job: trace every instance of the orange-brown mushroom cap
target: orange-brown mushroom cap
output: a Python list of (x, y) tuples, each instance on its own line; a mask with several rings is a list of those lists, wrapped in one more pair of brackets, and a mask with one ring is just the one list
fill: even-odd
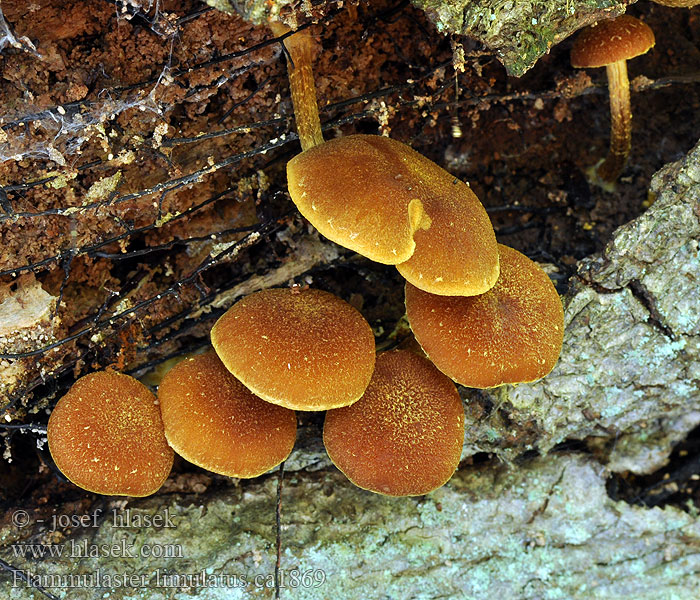
[(428, 164), (416, 162), (415, 168), (418, 179), (425, 184), (425, 196), (422, 202), (431, 226), (419, 228), (414, 234), (415, 250), (411, 258), (395, 266), (400, 274), (409, 282), (423, 290), (434, 294), (468, 296), (484, 293), (494, 285), (499, 275), (498, 246), (493, 228), (484, 207), (469, 186), (418, 154)]
[(81, 377), (58, 402), (49, 419), (47, 435), (51, 455), (60, 471), (75, 485), (92, 492), (109, 495), (146, 496), (158, 491), (170, 472), (174, 455), (166, 440), (160, 412), (156, 398), (148, 388), (132, 377), (112, 371), (103, 371)]
[(181, 361), (167, 373), (159, 388), (158, 393), (166, 436), (171, 447), (185, 459), (208, 470), (231, 477), (246, 478), (256, 477), (270, 470), (289, 456), (296, 438), (296, 417), (294, 411), (266, 402), (253, 394), (229, 372), (214, 352), (212, 351)]
[(546, 273), (532, 261), (514, 249), (499, 244), (501, 273), (496, 285), (483, 295), (468, 297), (447, 297), (428, 294), (407, 283), (406, 288), (406, 309), (410, 326), (417, 340), (427, 355), (441, 371), (462, 385), (477, 388), (489, 388), (508, 383), (530, 382), (545, 376), (552, 370), (558, 359), (562, 347), (564, 328), (563, 308), (557, 292)]
[(324, 236), (341, 245), (383, 264), (396, 264), (407, 260), (414, 252), (413, 232), (425, 224), (420, 190), (415, 189), (416, 183), (412, 174), (410, 161), (416, 153), (405, 145), (385, 137), (366, 135), (354, 135), (328, 141), (303, 152), (287, 163), (288, 187), (292, 199), (300, 211)]
[(302, 214), (326, 237), (375, 261), (386, 264), (399, 264), (402, 275), (416, 284), (435, 293), (472, 295), (486, 291), (498, 277), (498, 255), (495, 236), (489, 218), (479, 200), (467, 185), (405, 144), (382, 136), (354, 135), (333, 140), (310, 149), (293, 158), (287, 166), (290, 195)]
[(211, 332), (212, 344), (225, 366), (249, 389), (264, 400), (295, 410), (323, 410), (351, 404), (361, 396), (370, 381), (375, 361), (374, 336), (368, 323), (354, 307), (332, 294), (319, 290), (268, 289), (247, 296), (230, 308), (217, 322)]
[(370, 491), (392, 496), (423, 495), (445, 484), (454, 473), (459, 463), (464, 435), (464, 413), (460, 397), (453, 383), (427, 360), (408, 351), (399, 350), (381, 354), (377, 359), (375, 371), (370, 384), (362, 398), (351, 406), (328, 411), (325, 419), (323, 435), (325, 447), (333, 463), (357, 486)]
[(629, 15), (623, 15), (614, 19), (600, 21), (596, 24), (582, 30), (577, 37), (572, 48), (570, 57), (572, 66), (579, 68), (598, 68), (622, 60), (627, 60), (646, 53), (655, 43), (654, 33), (648, 25), (636, 18)]

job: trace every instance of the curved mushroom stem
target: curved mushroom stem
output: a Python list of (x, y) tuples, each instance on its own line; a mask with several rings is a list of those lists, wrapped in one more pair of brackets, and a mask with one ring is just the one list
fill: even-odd
[[(305, 32), (297, 32), (285, 39), (283, 43), (288, 52), (287, 59), (290, 88), (298, 133), (303, 151), (324, 143), (321, 127), (317, 103), (311, 60), (312, 41), (310, 36)], [(280, 22), (275, 21), (268, 24), (274, 35), (280, 36), (292, 30)]]
[(627, 72), (626, 61), (622, 60), (606, 66), (607, 72), (610, 101), (611, 121), (611, 135), (609, 152), (606, 158), (596, 171), (601, 180), (612, 183), (618, 178), (624, 168), (631, 149), (631, 114), (629, 84)]

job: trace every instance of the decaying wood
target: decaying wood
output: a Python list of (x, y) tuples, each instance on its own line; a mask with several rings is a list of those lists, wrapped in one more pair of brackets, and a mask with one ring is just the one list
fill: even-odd
[[(694, 598), (700, 586), (700, 520), (694, 511), (649, 509), (610, 499), (605, 487), (611, 472), (650, 472), (667, 462), (672, 446), (700, 422), (700, 259), (700, 144), (680, 160), (662, 168), (650, 183), (651, 207), (613, 234), (605, 250), (578, 262), (565, 299), (567, 326), (563, 357), (551, 375), (540, 382), (486, 393), (461, 389), (468, 421), (463, 466), (447, 486), (423, 498), (388, 499), (353, 488), (329, 463), (321, 444), (319, 419), (304, 419), (296, 449), (288, 462), (282, 509), (282, 598), (636, 598)], [(41, 421), (59, 389), (79, 373), (110, 364), (158, 380), (147, 367), (206, 342), (207, 330), (217, 315), (243, 294), (292, 281), (306, 283), (331, 266), (352, 268), (369, 278), (372, 268), (316, 235), (274, 196), (284, 188), (283, 168), (265, 163), (267, 152), (289, 152), (296, 139), (276, 86), (249, 91), (240, 74), (254, 64), (268, 77), (284, 77), (280, 51), (262, 28), (253, 28), (234, 17), (216, 18), (201, 5), (179, 20), (166, 11), (149, 21), (141, 15), (148, 2), (122, 2), (128, 19), (140, 21), (140, 29), (113, 32), (114, 51), (127, 51), (133, 41), (163, 56), (166, 67), (143, 76), (142, 86), (126, 91), (111, 80), (113, 94), (83, 102), (92, 73), (71, 73), (69, 82), (30, 102), (18, 92), (12, 125), (5, 122), (0, 139), (4, 167), (2, 184), (12, 197), (0, 196), (3, 243), (17, 247), (28, 239), (24, 263), (6, 254), (0, 257), (0, 389), (12, 426)], [(55, 480), (27, 500), (3, 497), (7, 509), (0, 524), (0, 597), (39, 599), (38, 585), (57, 597), (130, 599), (271, 597), (275, 556), (275, 476), (242, 483), (202, 473), (175, 472), (159, 495), (143, 500), (100, 499), (88, 495), (53, 506)], [(617, 14), (620, 6), (554, 3), (541, 11), (535, 3), (517, 3), (518, 9), (485, 0), (454, 8), (453, 3), (421, 3), (441, 30), (465, 31), (496, 51), (512, 73), (524, 71), (552, 44), (600, 14)], [(79, 2), (67, 3), (73, 19), (53, 28), (58, 3), (42, 0), (36, 49), (50, 77), (70, 71), (62, 41), (99, 30), (110, 17), (96, 10), (86, 18)], [(520, 100), (561, 102), (561, 119), (566, 121), (566, 100), (599, 89), (585, 76), (563, 80), (549, 90), (465, 97), (462, 107), (486, 107)], [(171, 69), (168, 36), (200, 15), (215, 48), (198, 48), (197, 64)], [(217, 107), (217, 90), (226, 84), (231, 107), (260, 92), (252, 112), (205, 133), (207, 107)], [(367, 96), (364, 108), (337, 118), (348, 124), (369, 116), (387, 129), (394, 108)], [(397, 106), (424, 112), (429, 123), (433, 109), (423, 97), (404, 98), (399, 85), (389, 93)], [(13, 47), (11, 80), (33, 60), (26, 48)], [(285, 3), (229, 2), (240, 11), (287, 9)], [(25, 3), (3, 2), (10, 23), (24, 23)], [(584, 440), (594, 454), (553, 448), (566, 440)], [(327, 19), (341, 4), (307, 6), (315, 19)], [(411, 343), (400, 321), (394, 335), (382, 334), (385, 343)], [(470, 159), (452, 149), (440, 153), (457, 165)], [(118, 274), (120, 255), (129, 253), (133, 270)], [(498, 457), (469, 464), (477, 451)], [(567, 276), (560, 265), (548, 267), (560, 281)], [(67, 338), (76, 337), (34, 355), (31, 351)], [(136, 577), (137, 585), (113, 578), (127, 573)], [(230, 69), (214, 70), (223, 53)], [(18, 41), (28, 32), (23, 29), (9, 32)], [(235, 37), (246, 51), (225, 45)], [(8, 440), (5, 457), (17, 460)], [(28, 427), (40, 443), (42, 428)], [(152, 527), (143, 516), (161, 516)], [(182, 252), (159, 255), (181, 244)], [(444, 86), (439, 66), (435, 87)], [(417, 139), (426, 125), (413, 126)]]

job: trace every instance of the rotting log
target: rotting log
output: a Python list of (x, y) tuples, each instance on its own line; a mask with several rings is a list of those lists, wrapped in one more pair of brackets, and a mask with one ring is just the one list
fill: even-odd
[[(614, 233), (605, 251), (580, 261), (567, 298), (567, 343), (559, 365), (544, 382), (483, 395), (461, 389), (471, 421), (463, 455), (489, 451), (503, 459), (464, 465), (446, 488), (424, 498), (391, 500), (356, 490), (328, 464), (320, 440), (318, 422), (304, 423), (283, 492), (283, 566), (288, 578), (282, 597), (388, 597), (415, 598), (507, 596), (517, 598), (693, 598), (700, 584), (697, 551), (700, 533), (697, 514), (673, 508), (649, 509), (611, 500), (604, 489), (611, 471), (648, 472), (667, 462), (671, 446), (700, 421), (698, 267), (700, 151), (697, 145), (683, 160), (663, 167), (650, 184), (655, 201), (646, 212)], [(0, 351), (18, 353), (55, 338), (53, 329), (69, 316), (59, 303), (61, 293), (107, 316), (131, 312), (144, 299), (173, 288), (174, 305), (191, 309), (180, 321), (197, 323), (183, 339), (206, 339), (206, 318), (250, 291), (302, 279), (329, 265), (348, 265), (354, 260), (310, 232), (295, 218), (281, 218), (253, 240), (249, 229), (206, 240), (211, 230), (232, 222), (250, 228), (252, 203), (272, 204), (271, 187), (284, 185), (278, 169), (271, 184), (259, 163), (241, 169), (226, 154), (263, 156), (292, 142), (290, 122), (270, 124), (258, 134), (245, 128), (234, 131), (246, 141), (224, 146), (197, 145), (203, 103), (216, 95), (221, 75), (200, 70), (191, 90), (148, 87), (133, 98), (90, 98), (95, 114), (64, 107), (51, 97), (36, 100), (44, 110), (33, 121), (59, 121), (67, 128), (37, 137), (51, 164), (31, 173), (52, 178), (36, 206), (15, 200), (2, 206), (7, 221), (20, 221), (14, 210), (63, 209), (70, 225), (63, 230), (40, 218), (30, 235), (58, 239), (72, 228), (86, 247), (95, 241), (88, 235), (128, 235), (94, 251), (75, 271), (82, 279), (62, 286), (67, 264), (80, 262), (77, 244), (64, 246), (57, 258), (46, 292), (31, 275), (3, 284), (0, 297), (27, 335), (22, 341), (0, 328)], [(269, 597), (274, 563), (275, 477), (249, 482), (228, 482), (199, 473), (176, 473), (157, 497), (133, 501), (86, 497), (53, 505), (56, 494), (34, 495), (25, 502), (5, 499), (1, 559), (19, 571), (7, 571), (0, 580), (0, 596), (12, 598), (39, 598), (17, 574), (130, 574), (147, 577), (141, 590), (101, 579), (103, 584), (61, 590), (61, 581), (39, 580), (50, 593), (71, 598), (171, 598), (181, 586), (183, 595), (202, 598)], [(47, 364), (61, 364), (63, 378), (112, 362), (142, 373), (149, 360), (183, 352), (183, 343), (143, 344), (138, 331), (177, 311), (157, 298), (124, 328), (89, 331), (93, 355), (50, 353), (45, 366), (30, 358), (0, 364), (0, 369), (27, 369), (40, 382)], [(193, 296), (166, 278), (167, 268), (186, 274), (218, 256), (224, 266), (231, 255), (243, 254), (262, 238), (272, 249), (258, 263), (241, 266), (231, 284), (207, 291), (205, 281)], [(188, 241), (176, 264), (122, 274), (125, 291), (110, 304), (111, 271), (132, 238), (146, 246), (163, 247), (179, 236)], [(43, 26), (48, 38), (37, 44), (51, 74), (66, 71), (60, 40), (84, 35), (80, 19), (67, 19), (64, 27)], [(101, 172), (92, 179), (73, 169), (63, 136), (77, 128), (76, 114), (89, 121), (83, 131), (88, 156), (101, 159)], [(153, 120), (144, 138), (130, 146), (97, 118), (113, 111), (128, 128), (139, 124), (126, 117), (140, 109)], [(158, 39), (168, 22), (162, 19), (131, 31), (125, 22), (117, 48), (127, 47), (131, 38), (155, 44), (167, 56), (170, 42)], [(237, 201), (199, 221), (179, 218), (197, 202), (226, 190)], [(210, 15), (204, 19), (216, 38), (233, 28), (251, 46), (267, 38), (234, 18), (222, 24)], [(538, 40), (535, 54), (521, 54), (514, 44), (500, 52), (512, 72), (526, 68), (548, 45)], [(54, 399), (48, 392), (31, 403), (21, 401), (13, 418), (39, 420)], [(7, 148), (31, 160), (30, 125), (10, 129)], [(237, 575), (254, 583), (229, 590), (215, 576), (210, 583), (163, 578), (200, 574)], [(604, 447), (596, 456), (550, 450), (566, 439)], [(61, 558), (22, 558), (25, 543), (64, 548)], [(100, 203), (104, 231), (90, 229), (83, 201)], [(163, 182), (186, 177), (172, 187), (180, 196), (156, 207)], [(172, 527), (138, 525), (137, 515), (168, 515)], [(120, 550), (99, 550), (96, 557), (69, 556), (71, 551), (114, 542)], [(80, 526), (52, 528), (52, 516), (89, 517)], [(377, 103), (367, 112), (380, 123), (393, 122), (389, 110)], [(85, 92), (78, 81), (62, 88), (63, 103)], [(115, 195), (146, 189), (155, 191), (113, 206)], [(115, 527), (110, 510), (117, 509), (118, 525), (126, 523), (125, 508), (132, 508), (133, 528)], [(110, 17), (96, 9), (86, 24), (95, 30)], [(142, 560), (133, 557), (141, 547), (171, 555)], [(175, 108), (188, 116), (187, 133), (176, 130)], [(273, 45), (261, 49), (260, 65), (274, 64)], [(250, 91), (235, 83), (232, 100), (243, 102)], [(266, 117), (273, 100), (256, 105), (256, 120)], [(501, 11), (494, 20), (504, 31), (513, 13)], [(522, 452), (533, 449), (550, 453), (537, 459), (522, 458)], [(444, 148), (439, 152), (458, 164), (465, 156)], [(62, 487), (46, 474), (44, 491)], [(411, 110), (425, 106), (417, 89)], [(9, 55), (14, 65), (26, 67), (20, 54)], [(232, 171), (239, 178), (231, 186), (223, 175)], [(550, 97), (535, 89), (529, 101)], [(476, 95), (464, 102), (468, 106), (483, 101)], [(23, 383), (22, 373), (3, 371)], [(425, 125), (413, 125), (417, 139)], [(89, 276), (101, 278), (93, 290)], [(94, 265), (112, 260), (104, 271)]]
[[(498, 595), (515, 598), (692, 598), (700, 585), (700, 516), (672, 507), (650, 509), (612, 500), (605, 489), (609, 470), (589, 454), (554, 453), (509, 464), (488, 463), (462, 467), (447, 486), (425, 497), (392, 499), (359, 490), (320, 458), (318, 430), (310, 429), (292, 458), (283, 495), (283, 593), (295, 598), (368, 598), (380, 591), (387, 597), (431, 599), (445, 597), (488, 598)], [(576, 341), (547, 380), (508, 389), (497, 397), (516, 417), (529, 410), (541, 431), (540, 443), (545, 450), (557, 439), (588, 436), (611, 429), (623, 441), (610, 458), (612, 467), (645, 471), (665, 460), (670, 444), (696, 423), (700, 400), (697, 388), (700, 297), (692, 291), (696, 288), (700, 203), (700, 143), (685, 159), (662, 168), (651, 183), (657, 200), (645, 214), (617, 231), (605, 253), (582, 262), (580, 280), (566, 299), (568, 314), (567, 340)], [(6, 512), (2, 526), (2, 557), (11, 558), (13, 569), (0, 583), (8, 598), (36, 598), (22, 577), (55, 591), (78, 580), (83, 588), (66, 590), (68, 598), (92, 600), (104, 592), (114, 599), (170, 598), (177, 587), (196, 599), (269, 597), (273, 585), (276, 477), (208, 489), (211, 477), (170, 482), (162, 495), (140, 500), (100, 500), (60, 506), (15, 507)], [(579, 364), (588, 348), (596, 351), (596, 364), (615, 364), (615, 369), (598, 369), (605, 381)], [(22, 556), (31, 543), (33, 548), (60, 548), (64, 556), (38, 560)], [(470, 428), (468, 448), (479, 435), (500, 435), (484, 421)], [(52, 518), (85, 518), (80, 527), (53, 530)], [(612, 390), (607, 376), (631, 377), (630, 389)], [(643, 301), (626, 286), (637, 279), (646, 291)], [(661, 289), (676, 296), (655, 300)], [(596, 418), (584, 417), (583, 410), (600, 411)], [(658, 372), (662, 382), (646, 384)]]

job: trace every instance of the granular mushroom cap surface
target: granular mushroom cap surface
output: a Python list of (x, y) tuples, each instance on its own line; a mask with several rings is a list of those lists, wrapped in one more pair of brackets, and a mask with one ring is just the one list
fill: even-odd
[(214, 352), (211, 351), (180, 362), (167, 373), (160, 386), (158, 392), (166, 436), (171, 447), (180, 455), (192, 463), (214, 472), (232, 477), (247, 478), (256, 477), (270, 470), (289, 456), (296, 438), (296, 417), (294, 411), (264, 401), (253, 394), (228, 371)]
[(459, 463), (464, 435), (464, 413), (461, 400), (453, 383), (427, 360), (408, 351), (399, 350), (381, 354), (378, 358), (372, 381), (361, 399), (351, 406), (328, 411), (325, 419), (323, 436), (326, 449), (333, 463), (357, 486), (378, 493), (394, 496), (422, 495), (445, 484), (454, 473)]
[(579, 68), (595, 68), (604, 66), (618, 61), (630, 59), (645, 53), (655, 45), (654, 33), (648, 25), (636, 18), (629, 15), (623, 15), (614, 19), (599, 21), (596, 25), (585, 28), (578, 35), (572, 47), (570, 58), (573, 66)]
[(398, 264), (403, 276), (433, 293), (470, 295), (486, 291), (498, 277), (498, 255), (495, 235), (486, 211), (469, 186), (405, 144), (382, 136), (354, 135), (330, 141), (310, 149), (292, 159), (287, 166), (290, 195), (302, 214), (326, 237), (375, 261), (386, 264)]
[(323, 410), (351, 404), (361, 396), (369, 382), (374, 368), (375, 356), (374, 336), (368, 323), (356, 309), (346, 302), (330, 293), (315, 289), (267, 289), (247, 296), (230, 308), (217, 322), (211, 332), (212, 344), (225, 366), (249, 389), (264, 400), (295, 410)]
[(396, 264), (407, 260), (414, 252), (413, 232), (423, 223), (423, 209), (420, 198), (410, 187), (414, 184), (405, 154), (406, 150), (414, 151), (399, 142), (385, 137), (368, 135), (354, 135), (331, 140), (303, 152), (289, 161), (287, 166), (288, 186), (291, 197), (300, 211), (324, 236), (341, 245), (383, 264)]
[(480, 201), (468, 185), (419, 154), (420, 159), (413, 163), (414, 178), (421, 183), (417, 187), (420, 191), (425, 214), (430, 226), (418, 228), (414, 234), (415, 250), (410, 258), (396, 266), (400, 274), (409, 282), (423, 290), (434, 294), (468, 296), (484, 293), (494, 285), (499, 275), (498, 247), (494, 231), (487, 213)]
[(158, 491), (170, 472), (174, 455), (166, 440), (159, 407), (156, 398), (148, 388), (132, 377), (112, 371), (105, 371), (90, 374), (78, 379), (65, 396), (60, 399), (50, 416), (47, 433), (50, 452), (58, 468), (71, 482), (88, 491), (110, 495), (146, 496)]
[(483, 295), (468, 297), (448, 297), (429, 294), (407, 283), (406, 288), (406, 309), (410, 326), (417, 340), (427, 355), (441, 371), (462, 385), (477, 388), (491, 388), (507, 383), (531, 382), (547, 375), (555, 365), (561, 350), (564, 331), (564, 317), (562, 304), (557, 292), (546, 273), (532, 261), (514, 249), (499, 244), (501, 274), (495, 286)]

